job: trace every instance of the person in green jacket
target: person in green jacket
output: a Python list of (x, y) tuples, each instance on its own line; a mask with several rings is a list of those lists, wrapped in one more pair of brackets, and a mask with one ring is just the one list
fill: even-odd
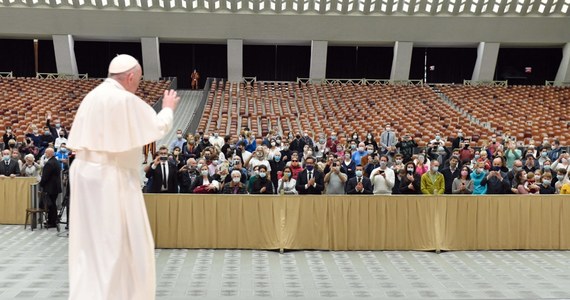
[(433, 195), (444, 194), (445, 190), (445, 182), (443, 174), (438, 172), (439, 166), (439, 162), (436, 160), (432, 160), (431, 163), (430, 170), (421, 176), (421, 190), (422, 194)]

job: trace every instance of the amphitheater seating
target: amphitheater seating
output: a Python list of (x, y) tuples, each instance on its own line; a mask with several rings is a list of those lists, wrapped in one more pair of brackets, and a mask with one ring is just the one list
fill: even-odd
[[(44, 126), (47, 113), (51, 112), (53, 120), (60, 119), (62, 124), (68, 128), (71, 126), (73, 119), (81, 101), (88, 92), (101, 83), (103, 79), (76, 80), (23, 78), (0, 78), (0, 114), (2, 118), (0, 125), (0, 135), (4, 134), (6, 126), (11, 126), (17, 138), (21, 143), (30, 124), (34, 124), (40, 127)], [(170, 81), (142, 81), (136, 94), (151, 105), (157, 102), (164, 90), (170, 86)]]
[(257, 82), (252, 84), (228, 82), (224, 84), (213, 84), (198, 128), (207, 132), (217, 129), (222, 135), (238, 132), (241, 128), (248, 127), (259, 134), (265, 135), (273, 127), (285, 132), (298, 132), (306, 130), (329, 135), (333, 131), (348, 134), (357, 131), (361, 133), (369, 131), (379, 134), (388, 122), (400, 133), (406, 132), (414, 136), (420, 145), (424, 145), (439, 132), (444, 136), (449, 136), (461, 128), (467, 137), (473, 137), (476, 142), (478, 136), (492, 134), (489, 130), (479, 125), (471, 123), (468, 119), (455, 111), (427, 86), (360, 85), (348, 84), (304, 84), (269, 82)]
[(490, 122), (492, 129), (515, 137), (526, 144), (532, 139), (536, 142), (541, 142), (543, 137), (558, 137), (562, 145), (567, 145), (570, 140), (570, 118), (568, 114), (568, 104), (570, 104), (570, 88), (543, 86), (519, 86), (497, 87), (475, 86), (444, 86), (439, 89), (445, 93), (453, 103), (475, 117), (484, 122)]

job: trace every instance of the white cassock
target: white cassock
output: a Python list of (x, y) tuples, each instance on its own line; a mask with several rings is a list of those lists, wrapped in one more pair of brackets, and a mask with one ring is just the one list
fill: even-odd
[(70, 298), (75, 300), (104, 299), (155, 299), (155, 270), (154, 243), (141, 190), (140, 175), (140, 147), (161, 138), (172, 128), (173, 112), (169, 107), (157, 113), (141, 99), (127, 91), (116, 81), (108, 78), (85, 97), (78, 110), (68, 140), (68, 147), (76, 151), (76, 157), (70, 169), (70, 221), (69, 254)]

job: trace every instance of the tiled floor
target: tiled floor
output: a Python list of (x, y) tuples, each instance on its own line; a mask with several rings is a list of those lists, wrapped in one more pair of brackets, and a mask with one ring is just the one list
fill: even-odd
[[(282, 254), (270, 251), (236, 250), (170, 250), (158, 249), (156, 253), (157, 265), (157, 299), (387, 299), (391, 298), (408, 299), (535, 299), (540, 298), (557, 299), (570, 298), (570, 252), (556, 251), (522, 251), (450, 252), (439, 254), (425, 252), (367, 251), (345, 252), (310, 251), (293, 251)], [(66, 299), (68, 290), (67, 267), (67, 237), (57, 237), (55, 230), (24, 231), (22, 226), (12, 226), (0, 225), (0, 299)]]

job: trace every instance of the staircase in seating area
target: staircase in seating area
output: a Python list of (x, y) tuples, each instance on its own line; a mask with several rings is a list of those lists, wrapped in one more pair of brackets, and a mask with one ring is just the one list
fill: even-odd
[(467, 111), (462, 108), (459, 107), (448, 98), (437, 86), (438, 85), (430, 85), (430, 87), (440, 98), (444, 102), (454, 110), (458, 113), (468, 118), (471, 122), (480, 126), (488, 129), (493, 132), (495, 132), (495, 131), (490, 125), (488, 122), (482, 122)]
[(201, 98), (202, 100), (203, 92), (202, 90), (193, 91), (189, 90), (178, 90), (177, 93), (180, 97), (180, 101), (176, 110), (174, 114), (174, 120), (172, 130), (162, 139), (157, 142), (157, 151), (160, 145), (166, 145), (169, 147), (171, 142), (176, 138), (176, 131), (179, 129), (185, 130), (190, 122), (191, 122), (193, 117), (195, 118), (199, 118), (202, 116), (193, 114), (198, 108)]

